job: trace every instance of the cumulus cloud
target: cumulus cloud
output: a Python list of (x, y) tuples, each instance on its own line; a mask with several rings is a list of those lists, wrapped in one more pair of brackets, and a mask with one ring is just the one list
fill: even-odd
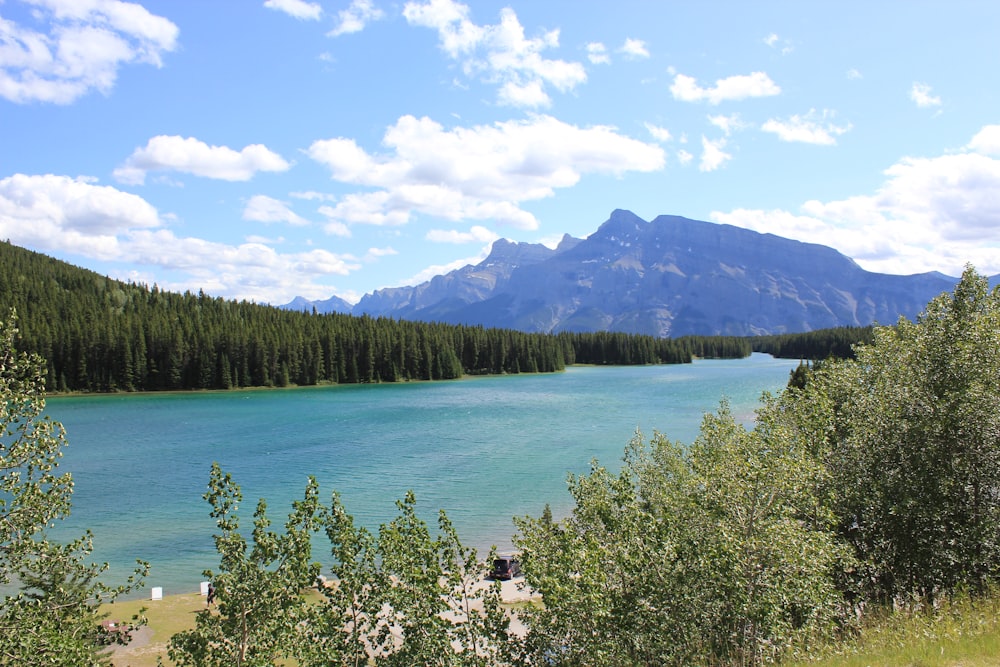
[(627, 57), (636, 59), (645, 58), (649, 58), (650, 54), (643, 40), (627, 38), (619, 50), (622, 53)]
[(398, 251), (391, 247), (379, 248), (372, 247), (367, 250), (366, 259), (371, 260), (377, 259), (382, 257), (398, 255)]
[(804, 115), (793, 115), (786, 120), (772, 119), (765, 122), (761, 128), (764, 132), (774, 133), (781, 141), (806, 143), (818, 145), (836, 145), (836, 137), (844, 134), (852, 129), (851, 123), (840, 126), (836, 125), (830, 120), (835, 114), (828, 109), (820, 113), (812, 110)]
[(982, 154), (1000, 157), (1000, 125), (990, 125), (985, 127), (976, 134), (967, 146), (968, 149)]
[(313, 191), (298, 191), (289, 193), (289, 196), (294, 198), (312, 201), (334, 201), (337, 197), (332, 194)]
[(830, 202), (810, 201), (803, 203), (800, 212), (744, 210), (712, 214), (713, 220), (829, 245), (853, 258), (866, 269), (893, 274), (908, 274), (934, 270), (957, 277), (968, 262), (987, 274), (1000, 273), (1000, 230), (995, 223), (1000, 217), (1000, 200), (994, 194), (1000, 190), (1000, 161), (992, 153), (979, 151), (979, 147), (996, 148), (992, 141), (997, 126), (986, 126), (967, 147), (968, 151), (927, 158), (906, 157), (884, 171), (885, 181), (875, 193)]
[(714, 141), (702, 136), (702, 154), (699, 165), (699, 171), (706, 172), (714, 171), (720, 168), (733, 157), (728, 153), (723, 150), (726, 146), (727, 142), (723, 137)]
[(326, 205), (319, 207), (319, 213), (327, 217), (327, 221), (323, 228), (324, 232), (332, 236), (337, 236), (343, 238), (352, 238), (352, 233), (349, 226), (342, 220), (337, 217), (338, 213), (336, 207)]
[(610, 64), (611, 60), (607, 52), (607, 49), (603, 43), (597, 42), (593, 42), (586, 45), (587, 56), (589, 61), (593, 64)]
[(347, 195), (331, 206), (322, 207), (320, 212), (337, 221), (383, 225), (407, 224), (414, 211), (449, 220), (489, 220), (521, 229), (537, 229), (538, 223), (534, 216), (520, 208), (519, 203), (552, 196), (556, 189), (576, 185), (584, 174), (620, 174), (630, 171), (655, 171), (664, 167), (664, 152), (657, 146), (631, 139), (606, 126), (578, 127), (547, 116), (480, 126), (449, 129), (426, 117), (403, 116), (385, 132), (382, 143), (387, 150), (385, 154), (370, 154), (348, 138), (336, 138), (314, 142), (307, 151), (310, 157), (328, 168), (336, 181), (376, 189)]
[(428, 2), (409, 2), (404, 6), (403, 15), (410, 24), (437, 30), (441, 46), (451, 58), (455, 58), (473, 51), (484, 41), (487, 29), (473, 23), (469, 18), (470, 10), (468, 6), (451, 0), (432, 0)]
[(299, 20), (319, 20), (323, 13), (322, 7), (318, 3), (301, 0), (266, 0), (263, 7), (283, 12)]
[(498, 92), (497, 97), (501, 105), (530, 108), (549, 107), (551, 103), (551, 99), (545, 90), (543, 82), (539, 80), (531, 80), (526, 82), (516, 81), (508, 81), (501, 86)]
[(673, 139), (669, 129), (646, 122), (645, 125), (646, 128), (655, 139), (660, 142), (667, 142)]
[(932, 87), (925, 83), (914, 82), (911, 88), (909, 96), (912, 101), (920, 108), (924, 108), (940, 106), (942, 102), (940, 97), (932, 95)]
[(487, 258), (490, 252), (492, 244), (488, 244), (482, 248), (480, 252), (476, 255), (453, 261), (446, 264), (441, 264), (429, 266), (409, 278), (399, 282), (397, 286), (414, 285), (418, 285), (428, 281), (439, 275), (443, 275), (462, 268), (469, 265), (477, 265)]
[(359, 260), (350, 255), (333, 253), (322, 248), (296, 253), (281, 253), (262, 243), (248, 242), (235, 245), (213, 242), (193, 237), (179, 237), (169, 230), (135, 232), (123, 245), (131, 263), (148, 264), (182, 274), (182, 278), (173, 282), (159, 282), (161, 287), (176, 291), (203, 289), (213, 295), (278, 304), (286, 303), (298, 294), (311, 299), (328, 298), (333, 289), (321, 283), (324, 278), (348, 275), (362, 266)]
[(461, 60), (463, 71), (467, 76), (478, 76), (485, 82), (499, 84), (498, 100), (501, 104), (531, 108), (548, 107), (552, 102), (547, 88), (552, 87), (561, 92), (571, 91), (586, 80), (586, 73), (581, 63), (543, 58), (543, 52), (559, 46), (559, 30), (553, 30), (534, 38), (527, 38), (515, 12), (510, 7), (502, 9), (499, 24), (482, 26), (471, 22), (469, 6), (452, 0), (430, 0), (426, 2), (407, 2), (403, 11), (404, 18), (412, 25), (430, 28), (437, 31), (441, 48), (453, 59)]
[(219, 296), (285, 303), (298, 294), (311, 298), (327, 298), (332, 289), (317, 282), (324, 277), (346, 275), (362, 266), (356, 258), (319, 249), (306, 252), (281, 254), (258, 240), (234, 245), (213, 242), (193, 237), (180, 237), (164, 226), (165, 217), (141, 197), (83, 179), (75, 179), (64, 176), (16, 174), (0, 179), (0, 236), (20, 245), (55, 254), (71, 254), (108, 262), (126, 261), (134, 265), (154, 266), (183, 276), (175, 281), (158, 281), (161, 287), (178, 291), (203, 289)]
[(107, 94), (116, 82), (119, 68), (125, 64), (140, 63), (161, 67), (163, 54), (175, 50), (179, 31), (176, 25), (164, 18), (153, 14), (138, 4), (116, 0), (24, 0), (36, 8), (32, 13), (33, 25), (23, 25), (0, 17), (0, 96), (15, 103), (42, 102), (68, 104), (94, 90)]
[(484, 227), (476, 225), (472, 227), (467, 231), (451, 230), (432, 230), (428, 231), (425, 237), (427, 240), (439, 243), (459, 244), (463, 244), (475, 242), (482, 243), (491, 243), (501, 237), (496, 233)]
[(725, 135), (729, 136), (732, 132), (745, 129), (747, 125), (741, 118), (739, 114), (732, 114), (727, 116), (723, 115), (709, 116), (708, 120), (713, 125), (722, 130)]
[(749, 75), (739, 75), (717, 80), (714, 87), (706, 88), (699, 86), (695, 78), (681, 74), (676, 74), (670, 90), (675, 99), (688, 102), (697, 102), (706, 101), (710, 104), (717, 105), (724, 101), (736, 101), (749, 98), (772, 96), (780, 94), (780, 87), (772, 81), (765, 72), (754, 72)]
[(0, 180), (0, 236), (17, 244), (49, 251), (69, 249), (98, 258), (114, 257), (120, 252), (119, 235), (133, 230), (157, 228), (162, 222), (154, 207), (140, 197), (106, 186), (95, 185), (84, 179), (72, 179), (65, 176), (16, 174)]
[[(761, 41), (771, 48), (776, 48), (782, 41), (777, 34), (771, 33)], [(781, 55), (788, 55), (794, 50), (791, 44), (788, 40), (784, 40), (781, 50)]]
[(143, 184), (148, 171), (177, 171), (203, 177), (231, 181), (248, 181), (259, 171), (278, 172), (288, 170), (291, 165), (280, 156), (259, 144), (248, 145), (239, 151), (223, 146), (211, 146), (197, 139), (160, 135), (150, 139), (145, 147), (137, 148), (123, 165), (114, 171), (114, 176), (120, 182), (134, 185)]
[(243, 219), (265, 223), (282, 222), (297, 226), (309, 225), (308, 221), (297, 214), (284, 202), (265, 195), (255, 195), (248, 201), (243, 213)]
[(362, 31), (369, 22), (379, 20), (384, 17), (384, 12), (376, 7), (370, 0), (353, 0), (348, 8), (339, 12), (336, 26), (327, 34), (331, 36), (338, 36)]

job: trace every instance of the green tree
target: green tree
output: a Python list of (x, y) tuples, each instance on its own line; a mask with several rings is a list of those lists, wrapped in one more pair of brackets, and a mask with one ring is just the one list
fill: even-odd
[(334, 579), (322, 589), (326, 604), (312, 606), (309, 621), (299, 626), (302, 639), (297, 657), (301, 665), (445, 665), (491, 667), (505, 664), (509, 657), (508, 644), (509, 617), (501, 608), (499, 583), (483, 587), (484, 564), (479, 560), (475, 549), (465, 549), (445, 512), (439, 513), (437, 536), (417, 514), (413, 492), (397, 503), (399, 516), (380, 527), (377, 538), (362, 526), (357, 528), (336, 494), (325, 520), (327, 533), (332, 545)]
[(308, 617), (308, 605), (301, 592), (316, 583), (320, 566), (311, 557), (311, 535), (319, 529), (318, 483), (310, 477), (302, 500), (294, 502), (283, 533), (279, 534), (271, 530), (264, 499), (259, 501), (255, 512), (251, 545), (239, 531), (238, 505), (242, 499), (240, 488), (217, 463), (212, 466), (209, 488), (203, 498), (209, 502), (220, 533), (214, 536), (220, 557), (220, 572), (206, 571), (205, 575), (214, 584), (218, 602), (217, 609), (208, 608), (198, 613), (194, 629), (181, 632), (171, 637), (168, 655), (177, 665), (232, 667), (268, 666), (296, 654), (297, 626)]
[(332, 545), (333, 564), (332, 569), (333, 580), (321, 588), (325, 601), (310, 608), (309, 620), (299, 628), (303, 641), (299, 642), (297, 658), (301, 665), (340, 665), (358, 667), (367, 666), (383, 611), (376, 539), (366, 528), (357, 526), (335, 491), (329, 510), (324, 513), (323, 520), (326, 533)]
[(44, 382), (45, 364), (40, 358), (15, 351), (17, 331), (14, 314), (0, 326), (0, 583), (15, 589), (0, 602), (0, 664), (61, 665), (90, 665), (102, 663), (101, 650), (110, 637), (101, 631), (99, 606), (140, 585), (146, 569), (143, 563), (127, 584), (114, 588), (98, 580), (108, 566), (85, 563), (92, 550), (90, 532), (64, 545), (49, 539), (45, 529), (68, 516), (71, 508), (72, 475), (58, 472), (58, 461), (67, 442), (62, 425), (45, 416)]
[(831, 516), (814, 492), (824, 471), (803, 440), (789, 439), (779, 420), (780, 411), (772, 400), (758, 418), (763, 422), (749, 432), (736, 422), (724, 403), (718, 414), (705, 417), (698, 440), (687, 450), (657, 433), (646, 446), (638, 433), (627, 449), (620, 474), (615, 475), (595, 463), (589, 475), (569, 478), (575, 505), (570, 516), (558, 523), (547, 517), (518, 519), (516, 545), (521, 549), (527, 582), (542, 594), (545, 605), (522, 614), (529, 630), (524, 646), (532, 664), (553, 660), (569, 665), (702, 664), (754, 665), (773, 660), (803, 637), (829, 628), (838, 611), (834, 574), (847, 555), (834, 541)]
[(439, 512), (438, 535), (433, 537), (427, 524), (417, 516), (415, 496), (410, 491), (403, 500), (396, 502), (400, 513), (394, 520), (380, 527), (377, 543), (380, 560), (379, 582), (385, 607), (388, 611), (377, 631), (375, 664), (394, 666), (425, 665), (473, 665), (502, 664), (489, 659), (499, 659), (506, 639), (506, 619), (500, 609), (498, 587), (474, 589), (473, 584), (482, 579), (484, 568), (474, 549), (464, 548), (444, 511)]
[(816, 405), (827, 405), (825, 413), (815, 415), (823, 424), (828, 450), (827, 457), (843, 535), (855, 546), (861, 566), (857, 584), (884, 601), (912, 596), (932, 596), (962, 587), (981, 590), (1000, 575), (1000, 391), (1000, 290), (989, 291), (987, 280), (968, 267), (954, 291), (933, 299), (914, 323), (902, 318), (894, 327), (876, 327), (872, 344), (856, 347), (857, 360), (827, 364), (813, 375), (804, 390), (792, 395), (788, 412), (816, 412)]

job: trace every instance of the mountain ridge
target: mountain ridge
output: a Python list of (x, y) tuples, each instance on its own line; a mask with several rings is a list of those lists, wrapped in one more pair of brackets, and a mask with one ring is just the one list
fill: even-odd
[(532, 333), (611, 331), (667, 336), (696, 335), (761, 335), (808, 331), (833, 327), (893, 323), (900, 317), (914, 318), (934, 296), (953, 288), (958, 280), (936, 272), (899, 276), (869, 272), (833, 248), (729, 225), (700, 221), (674, 215), (661, 215), (648, 222), (628, 210), (617, 209), (585, 240), (565, 235), (557, 248), (499, 240), (480, 264), (466, 266), (416, 286), (381, 289), (366, 295), (348, 311), (339, 312), (516, 329)]

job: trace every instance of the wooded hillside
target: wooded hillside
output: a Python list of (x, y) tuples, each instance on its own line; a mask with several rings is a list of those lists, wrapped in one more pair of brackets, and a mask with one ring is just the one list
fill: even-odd
[(750, 344), (732, 339), (692, 338), (676, 340), (612, 333), (543, 335), (474, 326), (460, 326), (333, 314), (321, 315), (288, 311), (245, 301), (224, 300), (203, 294), (166, 292), (154, 286), (117, 281), (5, 242), (0, 244), (0, 313), (17, 312), (23, 350), (40, 354), (47, 362), (47, 391), (138, 391), (352, 383), (450, 379), (466, 374), (494, 374), (557, 371), (572, 363), (623, 364), (688, 363), (693, 356), (740, 357), (750, 354)]

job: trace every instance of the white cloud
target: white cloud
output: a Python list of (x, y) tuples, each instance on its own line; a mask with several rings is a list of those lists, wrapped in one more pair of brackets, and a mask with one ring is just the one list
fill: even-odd
[(299, 20), (319, 20), (323, 13), (322, 7), (318, 3), (301, 0), (266, 0), (263, 7), (283, 12)]
[(989, 125), (981, 129), (973, 138), (967, 146), (968, 149), (982, 154), (1000, 157), (1000, 125)]
[(671, 141), (673, 137), (668, 129), (647, 122), (645, 125), (646, 128), (655, 139), (660, 142), (666, 142)]
[(362, 267), (360, 261), (350, 255), (336, 254), (323, 249), (315, 249), (298, 253), (280, 253), (267, 245), (253, 242), (231, 245), (190, 237), (178, 237), (168, 230), (136, 233), (124, 246), (132, 262), (150, 264), (183, 274), (184, 278), (170, 283), (159, 282), (161, 288), (177, 291), (204, 289), (208, 293), (228, 298), (245, 299), (274, 304), (288, 303), (297, 294), (311, 299), (327, 298), (334, 289), (322, 283), (322, 279), (333, 276), (345, 276)]
[(376, 7), (370, 0), (353, 0), (348, 8), (339, 12), (336, 26), (327, 35), (332, 36), (338, 36), (362, 31), (369, 22), (379, 20), (384, 17), (384, 12)]
[(486, 32), (485, 28), (475, 25), (469, 18), (469, 6), (450, 0), (432, 0), (428, 2), (408, 2), (404, 7), (403, 14), (407, 21), (412, 24), (437, 30), (442, 48), (453, 58), (472, 52), (483, 40)]
[(762, 131), (772, 133), (778, 136), (780, 140), (787, 142), (798, 142), (819, 145), (836, 145), (836, 137), (844, 134), (852, 129), (851, 123), (841, 126), (834, 125), (830, 120), (835, 114), (827, 109), (820, 113), (812, 110), (804, 116), (794, 115), (785, 120), (770, 119), (761, 126)]
[(344, 238), (351, 238), (352, 233), (348, 225), (338, 220), (330, 220), (323, 227), (325, 233), (329, 235)]
[(25, 0), (36, 8), (32, 15), (41, 29), (37, 30), (0, 17), (0, 96), (15, 103), (40, 102), (67, 104), (94, 90), (107, 94), (116, 82), (119, 68), (124, 64), (143, 63), (161, 67), (163, 54), (176, 48), (179, 30), (175, 24), (162, 17), (154, 15), (138, 4), (113, 0)]
[[(764, 44), (774, 49), (781, 41), (778, 35), (773, 32), (762, 40)], [(793, 52), (794, 48), (788, 40), (784, 40), (784, 44), (781, 49), (781, 55), (787, 55)]]
[(45, 251), (70, 250), (99, 258), (116, 257), (120, 252), (119, 236), (132, 230), (156, 228), (162, 223), (156, 209), (140, 197), (106, 186), (95, 185), (86, 180), (54, 175), (34, 175), (17, 174), (0, 179), (0, 236), (19, 245), (28, 246)]
[(509, 81), (503, 84), (498, 92), (498, 102), (503, 105), (510, 106), (532, 108), (550, 107), (551, 99), (545, 91), (543, 83), (538, 79), (524, 82)]
[(691, 102), (708, 101), (711, 105), (716, 105), (724, 101), (735, 101), (755, 97), (773, 96), (780, 94), (780, 87), (772, 81), (765, 72), (754, 72), (749, 75), (739, 75), (717, 80), (713, 88), (703, 88), (699, 86), (696, 79), (682, 74), (676, 74), (670, 90), (674, 98), (682, 101)]
[[(994, 194), (1000, 190), (1000, 160), (978, 152), (964, 152), (929, 158), (904, 158), (885, 171), (886, 180), (876, 193), (829, 202), (809, 201), (802, 205), (801, 212), (742, 210), (711, 214), (714, 220), (789, 237), (828, 245), (853, 258), (866, 269), (893, 274), (908, 274), (935, 270), (958, 277), (966, 263), (972, 263), (981, 273), (992, 274), (1000, 272), (1000, 228), (995, 223), (1000, 217), (1000, 199)], [(968, 146), (989, 145), (992, 126), (986, 126)]]
[(377, 190), (351, 194), (320, 211), (332, 219), (353, 223), (387, 225), (406, 224), (414, 211), (449, 220), (490, 220), (522, 229), (535, 229), (539, 225), (534, 216), (519, 207), (519, 203), (553, 196), (555, 189), (575, 186), (584, 174), (620, 174), (630, 171), (653, 171), (663, 168), (664, 154), (660, 147), (631, 139), (606, 126), (580, 128), (547, 116), (449, 130), (431, 119), (403, 116), (386, 131), (382, 143), (390, 152), (380, 155), (369, 154), (351, 139), (337, 138), (314, 142), (307, 151), (310, 157), (328, 167), (335, 180)]
[(725, 135), (729, 136), (732, 132), (745, 129), (748, 125), (743, 122), (739, 114), (735, 113), (728, 116), (723, 115), (709, 116), (708, 119), (710, 123), (722, 130)]
[(863, 77), (862, 73), (856, 68), (852, 68), (847, 71), (846, 75), (849, 80), (855, 80), (862, 79)]
[(134, 185), (144, 183), (146, 172), (169, 170), (182, 172), (208, 178), (232, 181), (248, 181), (259, 171), (278, 172), (288, 170), (292, 166), (280, 156), (259, 144), (248, 145), (239, 151), (223, 146), (210, 146), (194, 138), (160, 135), (150, 139), (145, 147), (136, 149), (123, 165), (114, 171), (115, 178), (120, 182)]
[(336, 196), (328, 193), (324, 193), (313, 191), (298, 191), (289, 193), (289, 196), (294, 198), (312, 201), (335, 201)]
[(425, 238), (430, 241), (439, 243), (462, 244), (475, 242), (482, 243), (491, 243), (501, 237), (487, 228), (478, 225), (471, 227), (468, 231), (450, 230), (431, 230), (427, 232)]
[(379, 248), (372, 247), (367, 250), (366, 259), (370, 261), (383, 257), (398, 255), (398, 251), (391, 247)]
[(273, 245), (285, 243), (285, 237), (276, 237), (274, 238), (257, 235), (249, 235), (244, 238), (247, 243), (255, 243), (267, 245)]
[(418, 285), (428, 281), (439, 275), (443, 275), (462, 268), (469, 265), (477, 265), (487, 258), (490, 252), (492, 243), (483, 247), (478, 255), (456, 260), (446, 264), (434, 265), (427, 267), (409, 278), (399, 282), (397, 286), (403, 286)]
[(318, 283), (324, 276), (345, 276), (362, 266), (354, 257), (316, 249), (307, 252), (282, 254), (256, 240), (237, 245), (222, 244), (193, 237), (179, 237), (162, 225), (164, 217), (142, 197), (80, 179), (73, 179), (65, 176), (16, 174), (0, 180), (0, 236), (20, 245), (55, 254), (70, 254), (109, 262), (124, 261), (137, 266), (153, 266), (182, 274), (182, 278), (173, 282), (158, 280), (161, 288), (181, 291), (202, 289), (219, 296), (285, 303), (297, 294), (313, 298), (326, 298), (333, 289)]
[(542, 58), (542, 52), (559, 46), (559, 30), (549, 31), (536, 38), (527, 39), (515, 12), (510, 7), (502, 9), (499, 24), (483, 26), (475, 25), (469, 18), (469, 7), (453, 0), (430, 0), (426, 2), (407, 2), (402, 13), (410, 24), (435, 29), (438, 33), (441, 47), (452, 59), (461, 59), (464, 73), (468, 76), (479, 76), (483, 81), (499, 84), (498, 100), (503, 104), (534, 108), (546, 107), (551, 103), (546, 88), (550, 86), (561, 92), (567, 92), (586, 81), (586, 72), (580, 63)]
[(336, 223), (366, 224), (380, 226), (397, 226), (407, 224), (410, 220), (410, 213), (413, 207), (407, 201), (393, 197), (389, 191), (379, 191), (375, 192), (350, 194), (344, 197), (334, 206), (323, 206), (318, 209), (320, 213), (330, 219), (326, 229), (330, 234), (349, 228), (345, 227), (336, 227)]
[(928, 84), (916, 82), (912, 85), (909, 96), (911, 100), (919, 107), (923, 108), (940, 106), (942, 102), (940, 97), (931, 94), (932, 88)]
[(286, 203), (265, 195), (255, 195), (248, 201), (243, 213), (243, 219), (265, 223), (278, 222), (285, 222), (297, 226), (309, 225), (309, 221), (301, 217), (291, 210)]
[(622, 53), (631, 58), (649, 58), (650, 54), (643, 40), (627, 38), (619, 50)]
[(703, 136), (702, 139), (702, 156), (699, 165), (699, 171), (706, 172), (714, 171), (720, 168), (733, 157), (727, 153), (722, 150), (726, 147), (727, 141), (723, 138), (712, 141)]
[(681, 149), (682, 150), (678, 150), (676, 155), (678, 162), (682, 165), (686, 165), (690, 164), (693, 160), (694, 155), (685, 150)]
[(587, 43), (586, 49), (588, 60), (593, 64), (610, 64), (611, 60), (603, 43), (597, 42)]

